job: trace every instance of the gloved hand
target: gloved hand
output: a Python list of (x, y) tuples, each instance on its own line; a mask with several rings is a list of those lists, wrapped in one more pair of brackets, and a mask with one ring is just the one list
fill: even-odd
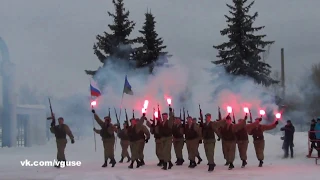
[(71, 143), (74, 144), (75, 143), (74, 139), (71, 139)]
[(143, 113), (143, 117), (147, 116), (146, 115), (146, 113)]
[(55, 123), (53, 122), (51, 122), (51, 127), (54, 127), (55, 125)]
[(95, 114), (95, 110), (93, 108), (91, 112), (94, 114)]
[[(275, 123), (277, 126), (279, 123), (278, 119)], [(280, 128), (283, 129), (284, 131), (284, 128)]]
[(173, 110), (170, 106), (169, 108), (169, 112), (172, 112)]
[(145, 143), (148, 143), (149, 139), (145, 139)]
[(220, 141), (220, 137), (216, 140), (219, 141)]
[(262, 118), (259, 118), (260, 123), (262, 120)]
[(247, 118), (247, 114), (244, 119), (245, 120), (247, 120), (248, 116)]

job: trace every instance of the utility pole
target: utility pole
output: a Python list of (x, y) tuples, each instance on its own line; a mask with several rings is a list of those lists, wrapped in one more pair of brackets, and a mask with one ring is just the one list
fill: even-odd
[(281, 48), (281, 79), (282, 95), (282, 99), (284, 99), (285, 95), (285, 69), (284, 65), (285, 67), (284, 60), (284, 48)]

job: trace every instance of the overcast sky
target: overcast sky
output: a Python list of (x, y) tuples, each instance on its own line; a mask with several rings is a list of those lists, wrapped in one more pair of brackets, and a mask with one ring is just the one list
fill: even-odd
[[(0, 13), (0, 35), (6, 42), (9, 48), (11, 59), (17, 66), (17, 76), (19, 84), (26, 83), (60, 96), (66, 95), (76, 91), (87, 91), (89, 78), (84, 72), (84, 69), (96, 69), (100, 64), (93, 52), (92, 48), (96, 35), (101, 33), (107, 29), (107, 24), (112, 23), (112, 19), (108, 17), (107, 11), (113, 11), (111, 0), (1, 0)], [(219, 44), (224, 40), (220, 35), (219, 31), (226, 26), (224, 15), (229, 11), (225, 4), (232, 0), (125, 0), (125, 7), (131, 11), (130, 18), (138, 23), (133, 36), (137, 35), (137, 31), (141, 28), (147, 8), (151, 8), (156, 17), (158, 34), (163, 37), (169, 52), (177, 58), (191, 60), (195, 58), (208, 61), (215, 60), (216, 51), (212, 48), (212, 44)], [(285, 48), (286, 70), (287, 76), (292, 77), (304, 72), (314, 63), (319, 62), (319, 47), (320, 37), (318, 33), (320, 28), (318, 11), (320, 0), (257, 0), (252, 10), (260, 13), (255, 25), (266, 25), (264, 32), (268, 35), (268, 39), (277, 41), (272, 47), (268, 61), (275, 69), (280, 69), (280, 48)]]

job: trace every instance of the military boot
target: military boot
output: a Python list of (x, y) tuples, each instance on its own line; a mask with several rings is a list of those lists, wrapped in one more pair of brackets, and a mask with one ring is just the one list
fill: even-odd
[(202, 157), (201, 159), (200, 155), (197, 156), (198, 160), (197, 164), (200, 164), (202, 161)]
[(261, 160), (259, 160), (259, 167), (262, 167), (263, 163), (263, 161)]
[(138, 160), (136, 160), (137, 165), (136, 168), (142, 167), (141, 166), (141, 162)]
[(188, 166), (190, 169), (192, 165), (192, 161), (190, 159), (189, 166)]
[(59, 162), (55, 165), (54, 166), (54, 167), (59, 168), (60, 168), (60, 165), (61, 161), (56, 161)]
[(224, 165), (225, 166), (229, 166), (230, 163), (227, 161), (226, 162)]
[(178, 166), (179, 166), (183, 165), (184, 161), (184, 159), (179, 159), (177, 163), (175, 164)]
[(233, 163), (230, 163), (229, 166), (228, 170), (232, 170), (234, 167)]
[(191, 163), (189, 167), (190, 168), (194, 168), (198, 165), (197, 164), (195, 161), (191, 161)]
[(241, 168), (244, 168), (247, 164), (248, 163), (244, 160), (242, 160), (242, 164)]
[(107, 167), (108, 165), (108, 161), (106, 159), (104, 163), (102, 166), (103, 167)]
[(159, 166), (163, 166), (163, 160), (160, 160), (158, 164), (156, 165)]
[(216, 165), (213, 163), (214, 164), (209, 164), (208, 171), (211, 172), (213, 171)]
[(112, 166), (110, 167), (114, 167), (116, 163), (115, 159), (113, 159), (115, 158), (111, 159), (111, 161), (110, 161)]
[(162, 169), (165, 170), (167, 170), (168, 166), (168, 164), (169, 163), (165, 162), (164, 161)]
[(133, 169), (133, 167), (134, 161), (131, 161), (130, 165), (128, 167), (129, 169)]
[(170, 160), (169, 162), (168, 169), (171, 169), (173, 166), (173, 164)]
[(140, 160), (140, 165), (143, 166), (145, 165), (145, 163), (143, 159)]
[(119, 163), (123, 163), (124, 157), (122, 156), (119, 162)]
[(131, 161), (131, 159), (128, 155), (127, 159), (128, 157), (127, 163)]

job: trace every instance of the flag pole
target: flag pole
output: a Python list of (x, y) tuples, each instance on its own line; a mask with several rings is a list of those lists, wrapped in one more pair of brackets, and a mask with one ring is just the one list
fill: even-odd
[[(94, 139), (94, 143), (95, 153), (96, 151), (96, 137), (95, 133), (96, 135), (95, 131), (93, 131)], [(94, 120), (94, 116), (92, 119), (93, 123), (93, 128), (95, 128)], [(91, 110), (93, 110), (93, 105), (91, 105)], [(93, 100), (92, 95), (91, 97), (91, 103)], [(89, 81), (91, 86), (91, 79)], [(90, 93), (91, 95), (91, 92)]]

